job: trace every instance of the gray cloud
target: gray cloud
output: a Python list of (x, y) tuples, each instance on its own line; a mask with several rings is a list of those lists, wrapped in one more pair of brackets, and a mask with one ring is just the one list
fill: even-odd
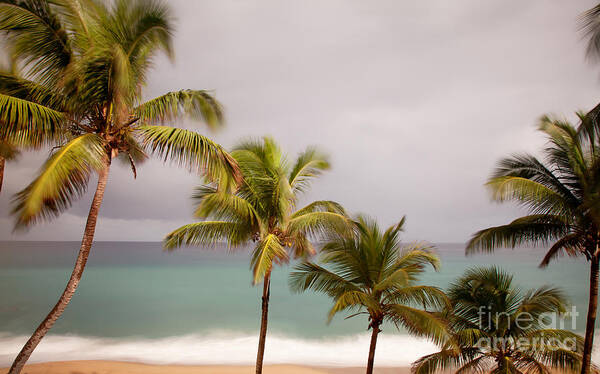
[[(592, 108), (600, 97), (598, 69), (584, 61), (584, 46), (575, 21), (580, 12), (594, 5), (594, 1), (567, 2), (531, 1), (430, 1), (426, 2), (364, 1), (171, 1), (178, 19), (175, 64), (159, 57), (147, 94), (149, 98), (166, 91), (182, 88), (211, 88), (227, 109), (228, 127), (213, 136), (226, 147), (247, 136), (273, 135), (292, 155), (310, 144), (318, 144), (332, 155), (333, 170), (316, 182), (306, 199), (336, 199), (352, 211), (369, 213), (388, 225), (406, 214), (408, 218), (407, 238), (435, 241), (466, 241), (472, 232), (488, 225), (503, 223), (519, 212), (515, 207), (492, 204), (482, 186), (498, 158), (517, 151), (535, 152), (544, 142), (535, 131), (535, 121), (546, 112), (572, 117), (575, 110)], [(174, 227), (191, 220), (190, 194), (198, 179), (184, 171), (152, 161), (142, 166), (135, 181), (127, 167), (113, 168), (96, 237), (100, 240), (157, 240)], [(63, 218), (34, 228), (26, 235), (12, 235), (8, 198), (31, 178), (43, 160), (43, 154), (29, 155), (7, 166), (6, 187), (0, 197), (0, 239), (79, 240), (91, 195), (87, 194)]]

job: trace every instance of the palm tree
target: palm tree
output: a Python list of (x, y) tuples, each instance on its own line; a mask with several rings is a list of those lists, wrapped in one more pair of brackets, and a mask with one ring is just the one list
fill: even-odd
[(581, 124), (576, 128), (567, 122), (547, 117), (541, 119), (539, 129), (548, 137), (549, 145), (544, 150), (545, 162), (531, 155), (518, 155), (502, 160), (487, 184), (497, 201), (512, 200), (527, 208), (530, 214), (517, 219), (506, 225), (493, 227), (477, 232), (467, 244), (466, 253), (470, 254), (482, 251), (490, 252), (499, 247), (516, 247), (524, 244), (537, 245), (546, 245), (553, 243), (539, 266), (544, 267), (560, 256), (584, 256), (591, 264), (589, 287), (589, 300), (583, 357), (582, 374), (589, 374), (596, 316), (598, 291), (599, 257), (598, 253), (600, 218), (598, 193), (600, 184), (600, 131), (590, 117), (594, 116), (596, 109), (586, 116), (580, 114)]
[(108, 3), (92, 0), (17, 1), (3, 0), (0, 4), (0, 29), (4, 31), (26, 78), (1, 77), (3, 87), (11, 87), (0, 92), (0, 139), (37, 138), (41, 140), (54, 136), (60, 142), (43, 166), (34, 181), (15, 196), (13, 213), (16, 217), (16, 228), (23, 228), (59, 215), (84, 193), (92, 173), (98, 173), (98, 182), (89, 212), (79, 253), (71, 276), (57, 303), (31, 336), (12, 364), (9, 374), (19, 373), (37, 345), (64, 311), (79, 285), (93, 241), (96, 224), (113, 159), (118, 158), (129, 164), (136, 176), (136, 165), (150, 154), (199, 170), (211, 177), (226, 172), (235, 173), (235, 163), (221, 147), (194, 131), (172, 127), (167, 122), (187, 115), (193, 119), (203, 119), (211, 127), (217, 127), (222, 121), (222, 110), (217, 101), (206, 91), (186, 90), (172, 92), (148, 101), (142, 101), (142, 87), (147, 81), (153, 57), (160, 51), (172, 53), (172, 19), (168, 8), (160, 2), (148, 0), (119, 0)]
[(566, 308), (565, 296), (559, 289), (548, 287), (532, 289), (524, 293), (513, 285), (512, 276), (495, 267), (471, 268), (449, 288), (448, 295), (452, 303), (452, 308), (447, 311), (450, 331), (449, 337), (441, 346), (441, 351), (422, 357), (412, 364), (413, 374), (427, 374), (454, 369), (456, 373), (502, 373), (549, 374), (551, 369), (569, 372), (578, 372), (581, 362), (582, 338), (570, 331), (547, 328), (549, 314), (556, 316), (564, 313)]
[(296, 205), (301, 194), (308, 189), (312, 179), (331, 166), (326, 156), (314, 148), (309, 148), (300, 154), (292, 165), (288, 164), (282, 151), (271, 138), (264, 138), (262, 142), (250, 141), (242, 143), (231, 152), (241, 171), (243, 182), (236, 186), (223, 177), (219, 182), (199, 187), (194, 197), (198, 203), (195, 216), (203, 221), (183, 226), (168, 234), (164, 243), (166, 249), (173, 249), (184, 245), (209, 246), (226, 241), (231, 248), (239, 247), (251, 241), (255, 243), (251, 259), (251, 266), (253, 274), (253, 285), (263, 281), (261, 326), (256, 366), (256, 374), (262, 372), (268, 317), (271, 275), (274, 264), (288, 263), (291, 258), (305, 257), (315, 253), (315, 248), (309, 239), (323, 233), (347, 230), (349, 223), (343, 208), (333, 201), (315, 201), (302, 208), (296, 210)]
[(355, 233), (347, 237), (342, 236), (332, 237), (322, 248), (320, 259), (324, 266), (311, 262), (305, 262), (297, 266), (290, 275), (290, 285), (293, 291), (300, 292), (310, 289), (328, 295), (335, 302), (329, 313), (329, 321), (339, 312), (348, 310), (354, 312), (353, 316), (366, 313), (369, 317), (368, 328), (372, 330), (366, 374), (371, 374), (373, 370), (376, 344), (381, 325), (386, 321), (405, 328), (411, 333), (432, 338), (439, 342), (445, 334), (445, 323), (431, 312), (421, 309), (416, 306), (439, 308), (448, 301), (442, 291), (435, 287), (417, 284), (418, 278), (429, 264), (437, 271), (440, 259), (432, 252), (431, 247), (419, 245), (402, 248), (399, 238), (405, 219), (381, 232), (376, 222), (360, 215), (355, 223)]

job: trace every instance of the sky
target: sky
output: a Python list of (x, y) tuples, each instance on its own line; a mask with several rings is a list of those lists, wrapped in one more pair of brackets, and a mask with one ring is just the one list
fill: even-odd
[[(316, 145), (329, 154), (333, 168), (315, 182), (303, 201), (328, 199), (340, 202), (351, 212), (371, 215), (387, 226), (407, 215), (406, 241), (465, 242), (477, 230), (509, 221), (524, 212), (509, 204), (500, 205), (491, 201), (484, 184), (499, 159), (517, 152), (537, 153), (546, 141), (536, 129), (537, 118), (547, 113), (574, 120), (574, 111), (591, 109), (600, 100), (600, 65), (585, 60), (585, 43), (578, 29), (578, 14), (595, 5), (595, 1), (519, 0), (341, 1), (266, 1), (169, 1), (176, 16), (175, 61), (159, 56), (145, 93), (148, 98), (183, 88), (212, 90), (226, 110), (227, 127), (213, 133), (200, 124), (183, 122), (177, 125), (192, 126), (229, 148), (242, 139), (272, 136), (292, 158), (307, 146)], [(159, 241), (170, 231), (193, 220), (191, 194), (201, 179), (185, 170), (154, 160), (140, 166), (135, 181), (128, 166), (113, 164), (96, 232), (96, 240)], [(48, 152), (26, 153), (18, 161), (7, 164), (0, 202), (0, 240), (80, 240), (96, 181), (90, 181), (91, 190), (58, 219), (31, 228), (28, 232), (12, 233), (13, 218), (9, 216), (11, 196), (32, 181)]]

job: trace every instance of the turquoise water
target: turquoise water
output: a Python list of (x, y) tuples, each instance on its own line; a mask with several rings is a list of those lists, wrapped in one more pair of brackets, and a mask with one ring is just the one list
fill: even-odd
[[(156, 342), (183, 336), (192, 336), (199, 341), (208, 337), (251, 338), (258, 333), (261, 287), (252, 287), (247, 250), (230, 254), (223, 250), (182, 249), (171, 253), (162, 252), (160, 243), (118, 242), (100, 242), (94, 244), (82, 283), (67, 310), (49, 334), (57, 338), (100, 339), (107, 339), (103, 345), (127, 342)], [(0, 360), (8, 361), (12, 352), (35, 327), (54, 304), (67, 280), (79, 246), (78, 242), (0, 242)], [(580, 314), (576, 330), (584, 330), (587, 293), (588, 265), (583, 259), (563, 259), (544, 270), (536, 267), (544, 251), (539, 249), (502, 250), (493, 255), (464, 256), (462, 244), (438, 244), (438, 250), (443, 263), (440, 273), (429, 271), (423, 278), (423, 282), (444, 288), (468, 267), (475, 265), (497, 265), (513, 273), (516, 281), (523, 289), (549, 284), (563, 287)], [(287, 286), (288, 267), (280, 267), (274, 272), (269, 320), (269, 335), (292, 342), (360, 341), (365, 334), (367, 321), (360, 317), (344, 320), (342, 315), (327, 326), (326, 314), (331, 304), (326, 297), (311, 293), (291, 295)], [(408, 337), (388, 326), (385, 330), (386, 337), (399, 339)], [(247, 344), (248, 356), (255, 348), (249, 340)], [(132, 354), (133, 359), (143, 361), (145, 356)], [(216, 338), (212, 345), (225, 341)]]

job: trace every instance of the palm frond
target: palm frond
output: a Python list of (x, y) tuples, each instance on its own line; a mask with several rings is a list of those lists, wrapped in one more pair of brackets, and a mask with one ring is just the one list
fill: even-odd
[(350, 289), (336, 296), (334, 303), (328, 314), (328, 324), (337, 313), (347, 310), (359, 310), (363, 308), (374, 311), (380, 311), (381, 307), (372, 296), (360, 290)]
[(193, 197), (200, 200), (194, 213), (197, 218), (205, 218), (212, 217), (216, 219), (239, 222), (251, 227), (255, 227), (258, 232), (258, 227), (260, 220), (256, 211), (250, 202), (236, 195), (226, 192), (216, 190), (208, 191), (204, 191), (207, 189), (202, 189), (201, 198), (198, 193)]
[(566, 254), (571, 257), (576, 257), (582, 254), (584, 249), (583, 239), (579, 233), (572, 233), (564, 236), (556, 241), (552, 246), (546, 253), (539, 266), (543, 268), (548, 266), (551, 261)]
[(566, 348), (564, 343), (570, 341), (575, 345), (568, 348), (573, 352), (579, 354), (583, 353), (584, 340), (581, 336), (571, 331), (558, 329), (541, 329), (530, 331), (525, 334), (526, 340), (536, 344), (532, 344), (522, 349), (531, 352), (535, 352), (541, 350), (548, 350), (560, 348)]
[(48, 143), (57, 139), (62, 135), (62, 126), (64, 119), (64, 114), (48, 107), (32, 102), (0, 93), (0, 137), (18, 145), (26, 145), (37, 146)]
[(400, 251), (399, 256), (395, 263), (386, 271), (391, 272), (395, 272), (396, 270), (401, 268), (406, 270), (411, 275), (422, 273), (427, 266), (431, 266), (436, 271), (440, 270), (441, 262), (439, 257), (435, 251), (435, 247), (426, 243), (413, 243), (406, 246)]
[(49, 84), (56, 83), (64, 70), (72, 60), (72, 51), (68, 33), (61, 23), (60, 19), (51, 8), (50, 2), (42, 1), (1, 0), (0, 5), (0, 30), (7, 31), (6, 35), (14, 47), (14, 52), (17, 58), (22, 61), (32, 76), (36, 77), (40, 80)]
[(162, 2), (153, 0), (118, 0), (113, 3), (111, 11), (104, 17), (102, 17), (98, 27), (104, 39), (110, 44), (118, 45), (123, 51), (129, 62), (134, 80), (142, 84), (147, 83), (147, 69), (151, 67), (154, 56), (160, 51), (165, 52), (171, 59), (173, 55), (172, 39), (173, 31), (173, 17), (168, 6)]
[(302, 153), (300, 155), (297, 159), (295, 164), (293, 167), (289, 176), (289, 183), (295, 194), (299, 192), (305, 192), (309, 186), (310, 180), (315, 177), (321, 174), (325, 170), (327, 170), (331, 167), (327, 156), (314, 147), (310, 147)]
[(81, 196), (85, 191), (92, 171), (104, 168), (107, 161), (107, 156), (103, 140), (95, 134), (86, 134), (76, 138), (60, 148), (47, 160), (35, 180), (15, 196), (13, 212), (17, 217), (16, 227), (21, 228), (35, 223), (40, 220), (45, 220), (57, 216), (69, 207), (75, 199)]
[(391, 304), (386, 307), (390, 312), (386, 314), (386, 318), (398, 326), (402, 326), (410, 333), (416, 336), (425, 337), (432, 340), (435, 344), (440, 344), (448, 340), (449, 333), (446, 321), (433, 313), (401, 304)]
[(402, 266), (397, 266), (394, 271), (386, 271), (382, 276), (383, 279), (379, 280), (374, 286), (374, 291), (383, 291), (390, 290), (399, 289), (403, 287), (407, 287), (413, 282), (414, 278), (411, 270), (406, 268)]
[(497, 359), (497, 366), (490, 371), (490, 374), (522, 374), (515, 365), (513, 358), (509, 356), (504, 355)]
[(444, 372), (450, 369), (462, 366), (474, 361), (477, 361), (472, 367), (474, 371), (464, 371), (465, 374), (467, 373), (482, 374), (487, 371), (479, 372), (479, 365), (484, 365), (486, 357), (482, 355), (475, 349), (471, 349), (458, 352), (454, 350), (445, 350), (424, 356), (415, 361), (411, 366), (411, 373), (416, 374), (434, 374), (440, 372)]
[(286, 262), (288, 259), (288, 254), (276, 235), (272, 234), (268, 234), (264, 239), (260, 240), (253, 252), (251, 262), (251, 267), (253, 271), (253, 283), (256, 284), (260, 282), (264, 277), (266, 273), (270, 270), (275, 262)]
[(473, 254), (481, 251), (486, 252), (491, 252), (497, 248), (514, 248), (522, 244), (546, 245), (551, 241), (556, 240), (569, 233), (570, 229), (568, 224), (561, 217), (549, 215), (531, 215), (517, 219), (507, 225), (492, 227), (487, 229), (481, 230), (474, 234), (466, 246), (466, 254)]
[(568, 303), (566, 294), (561, 289), (545, 286), (534, 290), (530, 290), (523, 296), (518, 309), (515, 315), (526, 314), (534, 319), (534, 325), (539, 323), (544, 314), (551, 313), (558, 315), (565, 313)]
[[(115, 12), (118, 16), (128, 19), (128, 24), (129, 28), (126, 34), (127, 40), (123, 40), (126, 46), (126, 50), (130, 58), (145, 54), (148, 49), (155, 49), (159, 48), (165, 51), (170, 58), (173, 53), (172, 42), (173, 28), (172, 24), (173, 18), (169, 9), (164, 3), (157, 1), (127, 1), (121, 0), (117, 6), (117, 9), (122, 8), (130, 9), (128, 12)], [(122, 13), (129, 13), (124, 16)]]
[[(581, 354), (566, 348), (555, 348), (553, 349), (545, 349), (536, 351), (531, 355), (546, 365), (558, 370), (574, 373), (580, 371), (582, 358)], [(593, 371), (597, 371), (597, 368), (593, 368), (596, 366), (592, 364)]]
[(319, 200), (313, 202), (302, 208), (298, 210), (291, 215), (291, 218), (295, 218), (303, 215), (308, 213), (319, 212), (327, 212), (336, 213), (343, 216), (347, 216), (345, 209), (338, 203), (334, 201), (326, 200)]
[[(438, 310), (451, 307), (451, 302), (444, 292), (440, 288), (431, 286), (421, 285), (414, 285), (412, 286), (404, 286), (386, 294), (384, 298), (385, 303), (419, 306), (427, 309), (431, 308)], [(385, 290), (385, 288), (376, 286), (376, 290)], [(392, 285), (387, 287), (393, 289)]]
[(137, 133), (142, 139), (143, 145), (149, 153), (155, 154), (162, 158), (165, 162), (168, 160), (180, 165), (195, 169), (209, 177), (217, 177), (222, 174), (229, 174), (239, 177), (239, 170), (236, 162), (222, 147), (211, 140), (193, 131), (165, 126), (140, 126)]
[(532, 214), (548, 214), (561, 215), (569, 212), (569, 207), (562, 196), (558, 193), (540, 183), (524, 178), (511, 176), (495, 177), (486, 184), (492, 191), (492, 198), (497, 201), (501, 202), (509, 200), (515, 200), (520, 204), (530, 209)]
[(348, 280), (343, 277), (328, 270), (312, 262), (303, 262), (295, 267), (294, 270), (290, 273), (289, 282), (290, 287), (293, 292), (302, 292), (310, 289), (316, 292), (324, 293), (332, 297), (336, 297), (348, 291), (359, 291), (358, 287)]
[(250, 234), (245, 225), (239, 223), (222, 221), (204, 221), (185, 225), (173, 231), (166, 236), (163, 242), (164, 248), (170, 250), (178, 248), (182, 246), (212, 246), (218, 244), (226, 243), (231, 247), (236, 247), (246, 242)]
[(515, 366), (518, 368), (519, 372), (530, 374), (551, 374), (551, 370), (545, 365), (541, 362), (532, 357), (528, 356), (522, 356), (524, 357), (519, 357), (517, 361)]
[[(565, 204), (571, 207), (578, 203), (578, 199), (574, 194), (569, 185), (557, 171), (554, 165), (548, 166), (534, 156), (529, 154), (519, 154), (506, 158), (502, 159), (494, 171), (490, 181), (511, 177), (529, 180), (539, 184), (556, 193), (563, 199)], [(533, 185), (534, 192), (537, 187)]]
[(133, 110), (133, 116), (139, 118), (144, 123), (148, 123), (153, 124), (176, 120), (187, 116), (195, 120), (204, 120), (212, 129), (221, 126), (223, 122), (223, 110), (221, 105), (211, 94), (206, 91), (200, 90), (183, 90), (175, 92), (171, 92), (148, 101), (140, 105)]
[(332, 232), (343, 234), (347, 234), (351, 232), (351, 223), (348, 218), (338, 213), (324, 211), (315, 211), (317, 212), (306, 213), (302, 215), (296, 216), (289, 221), (286, 231), (290, 233), (302, 233), (314, 237)]
[(49, 88), (34, 81), (28, 80), (20, 77), (11, 72), (0, 71), (0, 93), (16, 98), (22, 99), (28, 101), (44, 106), (59, 112), (64, 112), (68, 101), (66, 99), (59, 90)]
[(70, 44), (75, 45), (73, 49), (77, 50), (82, 48), (82, 41), (78, 39), (85, 39), (87, 43), (89, 36), (88, 24), (91, 13), (100, 13), (97, 4), (95, 4), (93, 0), (53, 0), (51, 4), (55, 6), (54, 10), (60, 18), (65, 29), (67, 29), (74, 34)]
[(468, 361), (461, 366), (457, 368), (454, 374), (484, 374), (489, 373), (492, 365), (490, 361), (490, 357), (486, 356), (481, 356), (469, 361)]
[(587, 57), (594, 60), (600, 59), (600, 4), (585, 11), (580, 17), (580, 27), (584, 34), (584, 36), (588, 38), (588, 43), (586, 51)]

